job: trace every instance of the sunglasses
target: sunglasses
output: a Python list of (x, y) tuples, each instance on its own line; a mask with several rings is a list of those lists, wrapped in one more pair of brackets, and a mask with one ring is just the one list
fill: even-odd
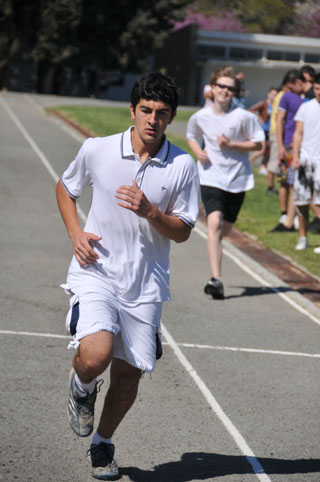
[(228, 91), (233, 93), (236, 92), (236, 88), (231, 86), (225, 85), (227, 84), (216, 83), (213, 85), (217, 86), (222, 89), (227, 89)]

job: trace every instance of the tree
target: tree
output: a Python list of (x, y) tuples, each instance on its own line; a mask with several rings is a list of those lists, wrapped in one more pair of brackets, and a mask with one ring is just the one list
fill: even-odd
[[(112, 68), (140, 71), (144, 68), (146, 59), (154, 49), (160, 48), (172, 28), (172, 21), (183, 18), (185, 5), (191, 0), (158, 0), (154, 3), (147, 0), (120, 0), (108, 2), (104, 0), (30, 0), (26, 3), (22, 0), (0, 0), (0, 27), (4, 25), (4, 29), (0, 34), (0, 51), (2, 62), (6, 65), (18, 56), (37, 62), (39, 66), (39, 80), (38, 91), (43, 92), (51, 92), (61, 67), (85, 64), (95, 69)], [(11, 49), (6, 49), (10, 43)]]
[(294, 15), (295, 0), (241, 0), (236, 8), (237, 12), (237, 16), (242, 23), (246, 26), (248, 32), (255, 33), (282, 34), (286, 24), (290, 22)]
[(207, 17), (214, 15), (219, 18), (223, 18), (228, 13), (234, 17), (242, 26), (243, 30), (252, 33), (283, 34), (287, 24), (291, 22), (295, 14), (295, 5), (301, 3), (294, 0), (196, 0), (193, 4), (196, 9)]
[(307, 0), (302, 4), (296, 1), (295, 10), (295, 14), (292, 22), (286, 26), (285, 31), (288, 35), (293, 35), (311, 37), (320, 38), (320, 2), (312, 0)]

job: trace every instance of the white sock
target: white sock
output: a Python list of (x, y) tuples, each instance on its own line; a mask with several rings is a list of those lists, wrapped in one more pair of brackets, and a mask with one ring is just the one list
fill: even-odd
[(96, 431), (92, 439), (92, 444), (96, 444), (97, 445), (102, 442), (111, 444), (112, 443), (112, 439), (111, 438), (107, 439), (100, 436), (98, 432), (99, 431)]
[(79, 391), (83, 392), (87, 394), (91, 394), (94, 392), (96, 385), (96, 378), (93, 379), (90, 383), (86, 384), (81, 381), (78, 376), (76, 372), (75, 375), (75, 384)]

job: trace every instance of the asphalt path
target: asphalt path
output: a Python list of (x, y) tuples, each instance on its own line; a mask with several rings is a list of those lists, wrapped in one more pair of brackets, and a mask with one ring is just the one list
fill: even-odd
[[(136, 403), (115, 435), (116, 457), (124, 482), (178, 482), (201, 481), (246, 482), (320, 482), (319, 434), (319, 345), (320, 311), (310, 304), (306, 304), (301, 296), (288, 290), (283, 283), (226, 243), (223, 270), (226, 292), (226, 300), (214, 301), (203, 294), (203, 284), (209, 276), (206, 248), (206, 228), (198, 224), (187, 244), (172, 244), (171, 269), (172, 302), (165, 304), (163, 316), (164, 354), (154, 374), (143, 378)], [(91, 101), (9, 93), (0, 94), (0, 155), (1, 250), (0, 379), (1, 392), (0, 429), (0, 481), (58, 482), (91, 481), (89, 460), (86, 455), (90, 440), (77, 438), (69, 428), (66, 416), (68, 396), (68, 377), (72, 353), (66, 349), (69, 338), (63, 326), (69, 300), (59, 285), (64, 282), (71, 255), (71, 246), (56, 206), (54, 191), (55, 182), (80, 148), (81, 137), (68, 127), (46, 115), (42, 106), (74, 102), (87, 103)], [(86, 192), (80, 202), (80, 216), (85, 217), (90, 201), (90, 193)], [(108, 383), (108, 373), (97, 401), (98, 412)]]

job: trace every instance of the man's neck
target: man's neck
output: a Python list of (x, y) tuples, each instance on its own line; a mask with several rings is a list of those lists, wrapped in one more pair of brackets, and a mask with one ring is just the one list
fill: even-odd
[(221, 115), (225, 114), (229, 111), (230, 107), (230, 103), (226, 104), (220, 104), (216, 102), (215, 102), (213, 106), (212, 107), (213, 112), (217, 115)]
[(163, 136), (160, 142), (152, 143), (145, 144), (142, 140), (137, 134), (137, 132), (134, 127), (131, 131), (131, 142), (134, 153), (139, 155), (140, 159), (142, 163), (146, 162), (149, 158), (153, 158), (157, 153), (160, 149), (164, 141), (165, 137)]

